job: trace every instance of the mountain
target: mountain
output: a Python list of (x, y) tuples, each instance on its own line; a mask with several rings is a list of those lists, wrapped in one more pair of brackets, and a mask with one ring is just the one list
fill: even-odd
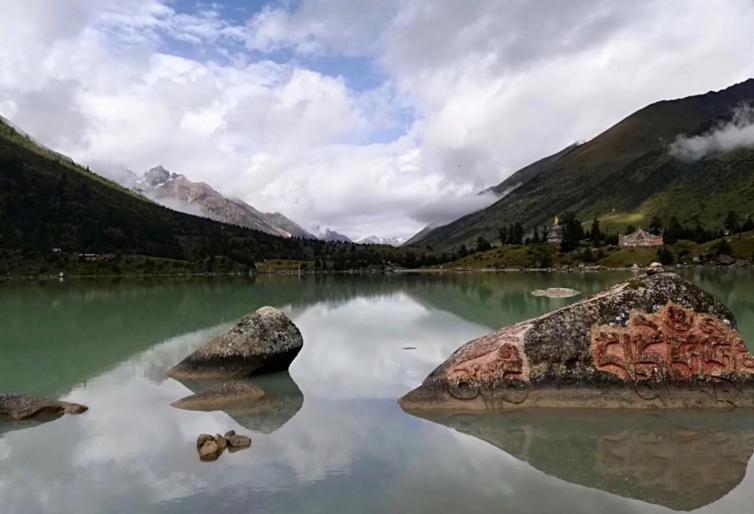
[[(67, 268), (76, 254), (97, 254), (110, 260), (103, 272), (120, 273), (119, 262), (125, 267), (128, 255), (142, 257), (137, 272), (153, 272), (156, 264), (179, 272), (212, 270), (227, 263), (239, 271), (262, 260), (283, 259), (315, 262), (324, 269), (341, 270), (383, 266), (388, 262), (414, 264), (425, 256), (403, 250), (357, 245), (345, 255), (341, 246), (317, 240), (283, 238), (266, 233), (172, 210), (90, 171), (67, 157), (38, 144), (34, 140), (0, 120), (0, 273), (48, 273)], [(153, 175), (164, 177), (164, 173), (159, 171)], [(76, 263), (87, 261), (83, 256)]]
[(327, 228), (321, 238), (322, 240), (330, 242), (343, 242), (350, 243), (353, 241), (349, 237)]
[(539, 160), (521, 169), (499, 184), (489, 188), (481, 193), (492, 192), (501, 198), (506, 196), (531, 180), (558, 161), (579, 147), (581, 143), (575, 143), (552, 155)]
[(295, 237), (307, 239), (317, 239), (317, 237), (304, 229), (298, 224), (281, 213), (279, 212), (274, 212), (272, 213), (263, 213), (265, 221), (270, 225), (276, 229), (288, 233), (290, 237)]
[[(727, 212), (733, 208), (743, 215), (754, 212), (754, 140), (744, 137), (754, 125), (753, 109), (746, 107), (754, 103), (754, 78), (720, 91), (654, 103), (634, 113), (588, 142), (571, 146), (521, 169), (491, 189), (504, 197), (488, 207), (411, 239), (412, 245), (429, 245), (436, 249), (452, 249), (464, 244), (474, 244), (480, 235), (496, 241), (499, 228), (519, 221), (528, 229), (552, 223), (553, 217), (572, 210), (585, 222), (597, 216), (607, 228), (615, 230), (630, 224), (645, 226), (655, 214), (666, 221), (674, 215), (684, 224), (720, 227)], [(689, 146), (691, 157), (678, 153), (679, 146)]]
[(370, 235), (357, 239), (355, 242), (359, 244), (376, 245), (384, 245), (397, 247), (404, 243), (402, 239), (395, 237), (389, 238), (391, 237), (385, 238), (374, 235)]
[(418, 232), (405, 241), (402, 246), (410, 246), (415, 244), (419, 244), (427, 235), (433, 231), (436, 227), (432, 225), (427, 225)]
[(241, 200), (227, 198), (204, 182), (193, 182), (183, 175), (171, 172), (160, 165), (147, 171), (141, 179), (136, 182), (135, 189), (157, 202), (175, 210), (205, 217), (226, 223), (234, 224), (286, 238), (295, 237), (315, 239), (313, 235), (306, 231), (297, 224), (280, 213), (263, 213)]

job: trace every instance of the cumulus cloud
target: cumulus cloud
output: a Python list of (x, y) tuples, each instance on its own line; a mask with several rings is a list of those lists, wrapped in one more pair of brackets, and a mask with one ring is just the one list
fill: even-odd
[(580, 139), (590, 138), (647, 103), (726, 87), (752, 74), (749, 46), (754, 7), (749, 0), (731, 0), (725, 7), (704, 0), (615, 2), (611, 0), (466, 2), (461, 10), (454, 0), (402, 2), (387, 0), (369, 8), (349, 0), (305, 0), (270, 4), (241, 20), (226, 16), (221, 2), (199, 10), (179, 10), (180, 4), (163, 0), (71, 0), (66, 3), (30, 0), (4, 3), (0, 31), (0, 113), (48, 145), (86, 163), (114, 163), (139, 173), (159, 163), (266, 211), (281, 211), (306, 226), (319, 223), (355, 238), (367, 234), (408, 237), (428, 222), (438, 223), (477, 207), (475, 193), (499, 182), (515, 170)]
[(690, 136), (686, 135), (679, 135), (669, 148), (669, 152), (672, 156), (685, 161), (691, 162), (699, 160), (709, 155), (730, 151), (739, 148), (754, 148), (754, 105), (744, 104), (735, 109), (731, 120), (721, 123), (715, 128), (701, 135)]

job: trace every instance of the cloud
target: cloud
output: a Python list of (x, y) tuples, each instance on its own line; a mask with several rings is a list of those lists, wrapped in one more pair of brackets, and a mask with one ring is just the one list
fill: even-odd
[(734, 110), (731, 120), (721, 123), (715, 128), (701, 135), (690, 136), (686, 135), (681, 135), (670, 145), (669, 150), (670, 155), (678, 159), (690, 162), (699, 160), (709, 155), (730, 151), (740, 148), (754, 148), (754, 106), (745, 103)]
[(681, 97), (734, 84), (754, 73), (748, 49), (754, 18), (754, 5), (748, 0), (731, 0), (726, 6), (702, 0), (617, 2), (602, 0), (524, 2), (471, 0), (461, 9), (451, 0), (385, 1), (370, 9), (350, 0), (305, 0), (270, 4), (243, 20), (227, 17), (220, 2), (199, 10), (181, 10), (178, 3), (159, 0), (73, 0), (65, 3), (28, 0), (8, 3), (0, 20), (0, 113), (48, 145), (83, 162), (125, 167), (139, 173), (159, 163), (266, 211), (281, 211), (305, 226), (320, 224), (357, 238), (366, 234), (407, 237), (429, 222), (439, 223), (477, 207), (475, 193), (499, 182), (514, 171), (579, 139), (588, 139), (639, 108), (660, 99)]
[(267, 51), (282, 49), (290, 49), (299, 54), (315, 55), (346, 55), (350, 57), (374, 54), (378, 50), (384, 29), (399, 12), (400, 4), (397, 0), (382, 0), (378, 3), (367, 6), (362, 2), (350, 0), (309, 0), (301, 2), (293, 9), (282, 7), (266, 7), (249, 21), (249, 29), (246, 33), (245, 42), (249, 49)]
[(473, 212), (487, 207), (501, 198), (489, 190), (482, 193), (472, 193), (460, 196), (445, 197), (425, 203), (411, 212), (411, 217), (424, 224), (434, 227), (444, 225)]

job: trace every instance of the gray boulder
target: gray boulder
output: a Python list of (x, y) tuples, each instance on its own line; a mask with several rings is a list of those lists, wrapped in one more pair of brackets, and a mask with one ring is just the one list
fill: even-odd
[(244, 316), (225, 334), (221, 335), (190, 355), (169, 371), (169, 376), (180, 379), (243, 377), (286, 370), (303, 346), (303, 339), (300, 332), (293, 322), (282, 312), (272, 307), (262, 307), (254, 313)]
[(46, 421), (58, 418), (65, 414), (80, 414), (88, 410), (88, 407), (79, 404), (48, 399), (39, 397), (16, 394), (0, 394), (0, 419), (19, 421), (27, 420), (42, 421)]
[(538, 317), (509, 326), (465, 344), (429, 375), (421, 385), (399, 401), (405, 410), (414, 411), (439, 409), (452, 410), (502, 410), (521, 407), (601, 407), (605, 408), (720, 407), (754, 407), (754, 359), (736, 330), (733, 315), (727, 307), (707, 293), (673, 273), (657, 273), (637, 277), (584, 300)]

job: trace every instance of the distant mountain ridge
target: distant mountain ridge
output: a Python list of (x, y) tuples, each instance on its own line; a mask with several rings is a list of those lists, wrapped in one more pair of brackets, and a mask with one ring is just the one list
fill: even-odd
[(344, 242), (349, 243), (354, 242), (347, 236), (330, 229), (326, 229), (324, 233), (321, 237), (322, 240), (330, 242)]
[(731, 122), (740, 107), (754, 104), (754, 78), (722, 90), (675, 100), (656, 102), (634, 113), (586, 143), (573, 145), (521, 169), (491, 189), (502, 198), (486, 208), (464, 216), (448, 224), (417, 234), (408, 242), (412, 245), (426, 245), (445, 250), (475, 243), (480, 235), (494, 242), (500, 228), (519, 221), (528, 230), (551, 223), (554, 217), (566, 211), (573, 211), (585, 222), (597, 217), (615, 229), (631, 224), (642, 226), (655, 214), (666, 221), (674, 215), (684, 224), (719, 227), (728, 211), (734, 209), (743, 215), (754, 214), (754, 143), (711, 153), (693, 161), (679, 159), (670, 153), (679, 137), (701, 137)]
[(191, 214), (207, 217), (214, 220), (250, 228), (286, 238), (296, 237), (316, 240), (316, 237), (279, 212), (271, 213), (263, 213), (240, 199), (227, 198), (204, 182), (193, 182), (183, 175), (171, 172), (160, 165), (150, 169), (140, 178), (136, 180), (134, 188), (149, 198), (172, 209)]
[(392, 246), (397, 247), (402, 245), (403, 241), (402, 239), (395, 237), (381, 237), (374, 235), (370, 235), (357, 239), (355, 242), (359, 244), (384, 245)]
[[(433, 261), (430, 255), (384, 247), (354, 245), (345, 252), (343, 245), (312, 239), (290, 239), (169, 209), (122, 185), (93, 172), (69, 158), (38, 144), (26, 134), (0, 119), (0, 275), (20, 276), (57, 275), (59, 271), (98, 274), (253, 273), (257, 263), (272, 260), (302, 261), (304, 267), (315, 267), (320, 270), (378, 269), (388, 265)], [(84, 255), (94, 256), (95, 260), (81, 259)]]

